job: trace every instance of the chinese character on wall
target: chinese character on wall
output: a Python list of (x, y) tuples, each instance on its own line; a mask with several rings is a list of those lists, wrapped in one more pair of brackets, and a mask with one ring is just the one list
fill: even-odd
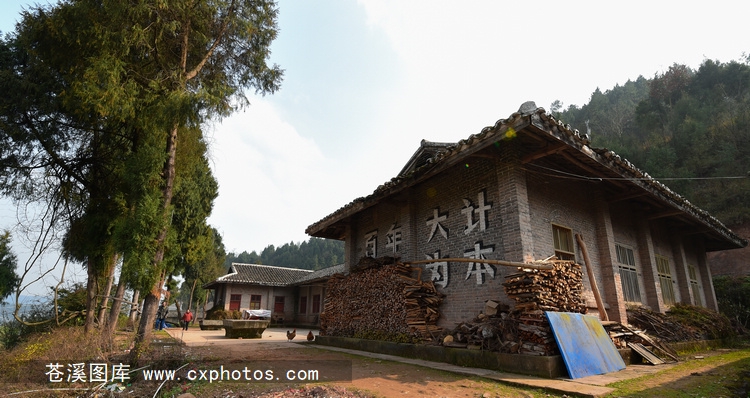
[[(478, 227), (480, 231), (485, 231), (488, 226), (487, 212), (492, 208), (492, 202), (485, 203), (485, 190), (481, 190), (477, 196), (477, 206), (474, 206), (472, 202), (468, 199), (463, 199), (464, 206), (461, 211), (467, 218), (466, 226), (464, 229), (464, 234), (468, 235)], [(475, 214), (476, 216), (476, 222), (475, 219)]]
[(392, 249), (393, 253), (399, 252), (399, 247), (402, 242), (402, 236), (401, 227), (394, 223), (386, 233), (386, 242), (385, 247)]
[(448, 229), (442, 225), (442, 222), (446, 221), (448, 217), (448, 212), (440, 214), (439, 207), (434, 209), (433, 210), (433, 216), (426, 221), (426, 225), (430, 228), (430, 233), (427, 242), (430, 242), (433, 238), (436, 232), (438, 232), (444, 237), (442, 238), (448, 239), (449, 234)]
[[(467, 281), (472, 275), (476, 275), (476, 284), (481, 285), (484, 280), (483, 274), (487, 274), (494, 279), (495, 275), (495, 270), (491, 265), (479, 262), (469, 262), (466, 277)], [(481, 241), (475, 243), (474, 248), (465, 251), (463, 257), (477, 259), (486, 259), (485, 254), (493, 253), (494, 249), (492, 245), (483, 248)]]
[(377, 230), (365, 234), (365, 256), (374, 258), (377, 257)]
[[(431, 272), (431, 279), (436, 285), (440, 285), (444, 288), (448, 286), (449, 280), (449, 275), (448, 262), (443, 261), (441, 262), (428, 263), (425, 268)], [(435, 260), (440, 258), (440, 251), (436, 251), (433, 256), (429, 255), (430, 254), (425, 255), (426, 259), (435, 259)]]

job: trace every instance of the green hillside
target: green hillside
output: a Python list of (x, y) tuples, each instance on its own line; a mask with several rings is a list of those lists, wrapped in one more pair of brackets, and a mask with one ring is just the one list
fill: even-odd
[(725, 63), (706, 59), (697, 70), (678, 64), (671, 66), (669, 70), (650, 79), (642, 77), (603, 92), (596, 88), (589, 102), (581, 107), (571, 106), (563, 110), (558, 100), (553, 104), (552, 111), (559, 119), (591, 137), (593, 146), (611, 149), (627, 159), (695, 204), (707, 210), (726, 224), (735, 226), (750, 220), (750, 94), (750, 59)]

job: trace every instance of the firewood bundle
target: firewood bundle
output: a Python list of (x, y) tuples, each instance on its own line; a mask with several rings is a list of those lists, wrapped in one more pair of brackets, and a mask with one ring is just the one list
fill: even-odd
[(585, 313), (586, 307), (582, 295), (583, 284), (581, 265), (568, 261), (555, 261), (546, 262), (555, 266), (553, 270), (520, 269), (518, 273), (508, 275), (503, 286), (508, 297), (516, 301), (513, 318), (519, 321), (517, 327), (520, 347), (518, 352), (523, 354), (538, 355), (554, 355), (558, 353), (558, 349), (548, 321), (543, 311), (570, 312)]
[(547, 311), (584, 313), (586, 309), (585, 303), (582, 297), (582, 271), (580, 265), (569, 261), (556, 261), (546, 262), (554, 266), (554, 270), (520, 269), (520, 272), (507, 275), (506, 280), (503, 284), (507, 296), (515, 300), (515, 308), (522, 311)]
[(438, 309), (443, 297), (435, 288), (431, 281), (420, 281), (421, 268), (414, 268), (409, 265), (398, 262), (391, 258), (382, 258), (378, 259), (364, 258), (352, 270), (348, 276), (336, 275), (330, 278), (327, 286), (323, 312), (321, 316), (321, 333), (325, 335), (393, 340), (405, 337), (420, 339), (433, 339), (442, 332), (436, 325), (439, 315)]
[(506, 295), (516, 301), (515, 309), (511, 311), (509, 307), (497, 301), (490, 300), (486, 302), (485, 311), (472, 321), (460, 323), (443, 338), (442, 345), (449, 347), (463, 347), (510, 353), (518, 353), (532, 355), (554, 355), (559, 352), (544, 311), (585, 312), (585, 304), (582, 298), (582, 271), (580, 265), (567, 261), (545, 260), (534, 263), (538, 265), (551, 265), (554, 269), (544, 270), (519, 268), (519, 272), (508, 275), (504, 284)]

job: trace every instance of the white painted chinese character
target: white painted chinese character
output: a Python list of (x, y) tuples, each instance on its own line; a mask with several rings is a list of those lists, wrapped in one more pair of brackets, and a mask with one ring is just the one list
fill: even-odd
[[(485, 203), (485, 191), (480, 191), (478, 194), (478, 204), (475, 208), (469, 199), (463, 199), (464, 205), (461, 211), (467, 218), (467, 223), (463, 233), (468, 236), (478, 225), (480, 230), (481, 231), (485, 231), (488, 225), (486, 214), (492, 207), (492, 202)], [(478, 215), (478, 220), (474, 223), (474, 214)]]
[(85, 369), (85, 363), (76, 363), (72, 364), (68, 364), (68, 374), (67, 381), (72, 383), (77, 382), (86, 382), (87, 380)]
[(402, 242), (402, 236), (401, 227), (394, 223), (386, 233), (386, 243), (385, 248), (391, 248), (394, 253), (398, 252), (399, 246)]
[(365, 235), (365, 256), (375, 258), (377, 257), (377, 231), (373, 231)]
[(125, 382), (130, 379), (129, 372), (130, 366), (129, 364), (125, 364), (119, 363), (121, 364), (116, 364), (112, 365), (112, 377), (110, 381), (114, 381)]
[[(467, 281), (471, 275), (476, 275), (476, 281), (477, 285), (481, 285), (483, 282), (483, 274), (489, 274), (494, 280), (495, 274), (495, 270), (491, 265), (479, 262), (469, 262), (466, 277)], [(494, 252), (494, 246), (489, 246), (486, 248), (482, 248), (482, 242), (480, 241), (475, 243), (474, 248), (464, 252), (464, 257), (478, 259), (486, 259), (485, 254)]]
[[(443, 261), (444, 262), (437, 262), (426, 264), (425, 268), (431, 272), (431, 279), (436, 285), (440, 285), (444, 288), (448, 286), (449, 280), (449, 270), (447, 262)], [(440, 259), (440, 251), (436, 251), (433, 256), (427, 254), (425, 255), (426, 259)]]
[(45, 366), (49, 369), (45, 374), (48, 378), (49, 382), (54, 383), (58, 383), (63, 381), (62, 377), (64, 373), (61, 369), (64, 367), (62, 364), (56, 363), (50, 363)]
[(430, 234), (427, 240), (427, 243), (431, 241), (435, 234), (438, 230), (442, 236), (447, 239), (448, 237), (448, 230), (440, 222), (447, 220), (448, 212), (441, 215), (439, 212), (439, 207), (434, 209), (433, 210), (433, 217), (427, 220), (426, 224), (430, 229)]
[(105, 363), (89, 363), (89, 381), (93, 383), (100, 382), (107, 382), (108, 370), (108, 365)]

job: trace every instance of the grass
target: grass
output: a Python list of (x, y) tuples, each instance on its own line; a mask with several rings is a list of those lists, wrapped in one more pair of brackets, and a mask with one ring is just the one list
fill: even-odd
[(717, 355), (708, 356), (703, 359), (691, 359), (658, 373), (612, 384), (607, 386), (617, 390), (609, 396), (614, 397), (682, 397), (687, 396), (710, 397), (734, 397), (740, 395), (747, 396), (747, 386), (742, 384), (750, 377), (750, 348), (745, 348), (738, 350), (725, 352)]

